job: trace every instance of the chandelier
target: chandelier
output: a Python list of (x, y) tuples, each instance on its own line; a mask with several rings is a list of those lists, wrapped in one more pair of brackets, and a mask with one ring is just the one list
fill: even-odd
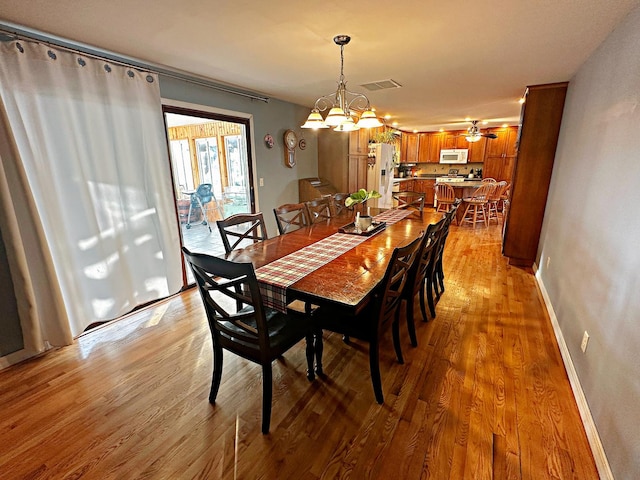
[[(371, 108), (369, 100), (365, 95), (347, 90), (343, 72), (344, 58), (344, 46), (348, 44), (351, 38), (347, 35), (337, 35), (333, 40), (340, 48), (341, 62), (340, 75), (336, 92), (321, 97), (316, 100), (315, 105), (302, 128), (309, 128), (316, 129), (333, 127), (335, 131), (353, 131), (362, 128), (369, 128), (378, 127), (383, 125)], [(330, 109), (324, 120), (320, 112)], [(362, 112), (358, 119), (355, 113)]]

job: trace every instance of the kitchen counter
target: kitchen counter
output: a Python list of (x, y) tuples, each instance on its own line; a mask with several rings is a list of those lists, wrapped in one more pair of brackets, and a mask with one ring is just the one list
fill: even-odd
[[(430, 180), (428, 179), (434, 180), (443, 177), (447, 177), (447, 175), (437, 174), (430, 175), (422, 175), (411, 177), (394, 177), (393, 182), (401, 182), (411, 180)], [(472, 179), (460, 177), (458, 178), (463, 178), (464, 182), (459, 182), (466, 184), (475, 182), (479, 182), (482, 180), (479, 178), (474, 178)], [(457, 182), (450, 183), (453, 184)]]

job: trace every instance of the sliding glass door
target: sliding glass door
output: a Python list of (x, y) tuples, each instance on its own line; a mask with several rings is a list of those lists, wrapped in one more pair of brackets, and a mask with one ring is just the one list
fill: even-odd
[[(249, 120), (204, 112), (164, 106), (164, 112), (168, 138), (177, 214), (180, 221), (182, 244), (192, 251), (222, 256), (225, 252), (215, 222), (234, 214), (256, 212), (252, 186), (253, 182), (248, 143)], [(188, 270), (188, 284), (192, 281)]]

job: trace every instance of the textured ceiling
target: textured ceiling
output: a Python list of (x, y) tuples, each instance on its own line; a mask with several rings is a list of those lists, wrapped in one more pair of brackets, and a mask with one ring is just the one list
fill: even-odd
[[(620, 21), (640, 0), (523, 0), (434, 2), (427, 0), (294, 2), (290, 0), (183, 0), (179, 2), (163, 0), (55, 0), (0, 0), (0, 21), (12, 23), (135, 58), (189, 72), (311, 108), (317, 97), (334, 91), (339, 74), (340, 50), (331, 40), (338, 34), (349, 34), (353, 39), (345, 48), (345, 76), (349, 90), (366, 93), (376, 110), (404, 130), (435, 130), (439, 128), (465, 128), (464, 117), (491, 121), (489, 125), (518, 122), (520, 107), (517, 101), (526, 86), (567, 80)], [(403, 88), (370, 92), (359, 85), (392, 78)]]

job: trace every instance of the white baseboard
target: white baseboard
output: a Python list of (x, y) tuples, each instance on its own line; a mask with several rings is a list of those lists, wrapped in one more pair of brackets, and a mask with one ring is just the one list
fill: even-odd
[(534, 264), (533, 268), (538, 286), (540, 290), (551, 321), (563, 361), (578, 408), (601, 480), (615, 480), (604, 450), (586, 399), (573, 363), (548, 294), (539, 274), (538, 266)]
[(18, 363), (37, 354), (33, 352), (22, 349), (11, 353), (7, 355), (0, 357), (0, 370), (1, 370), (10, 366)]

